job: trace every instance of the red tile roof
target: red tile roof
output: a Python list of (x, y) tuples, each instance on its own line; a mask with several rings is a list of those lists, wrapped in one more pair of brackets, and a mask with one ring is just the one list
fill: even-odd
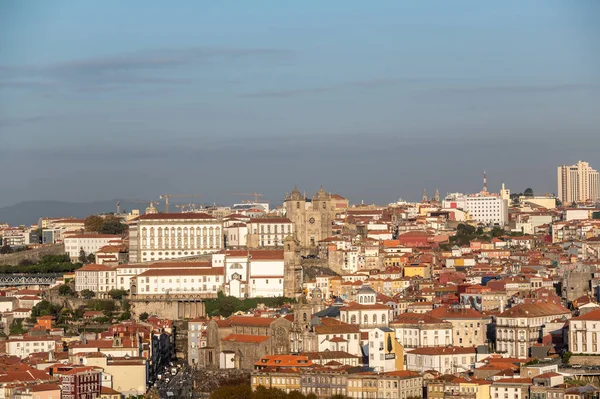
[(448, 347), (434, 347), (418, 348), (409, 352), (410, 354), (431, 355), (450, 355), (457, 354), (455, 355), (462, 354), (475, 354), (477, 350), (473, 347), (457, 347), (452, 346)]
[(232, 342), (253, 343), (261, 343), (269, 339), (271, 337), (267, 336), (254, 335), (240, 334), (231, 334), (221, 340), (224, 341)]
[(76, 270), (76, 272), (84, 272), (109, 271), (114, 271), (115, 269), (104, 265), (94, 264), (88, 264)]
[(145, 277), (168, 276), (205, 276), (209, 275), (214, 276), (224, 276), (224, 267), (217, 267), (215, 268), (197, 268), (175, 269), (154, 269), (148, 270), (138, 275), (138, 277)]
[(534, 304), (521, 304), (514, 306), (500, 314), (499, 317), (510, 317), (514, 318), (519, 317), (523, 317), (528, 318), (555, 315), (562, 315), (571, 314), (570, 310), (560, 305), (552, 303), (538, 303)]
[(209, 219), (217, 220), (209, 215), (205, 213), (189, 213), (165, 213), (145, 214), (138, 217), (139, 220), (157, 220), (176, 219), (183, 220), (187, 219), (194, 220), (211, 220)]

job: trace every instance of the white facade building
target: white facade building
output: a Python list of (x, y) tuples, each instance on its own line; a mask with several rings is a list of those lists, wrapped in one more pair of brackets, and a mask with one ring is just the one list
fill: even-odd
[(397, 341), (408, 351), (418, 348), (427, 347), (435, 347), (451, 345), (453, 341), (452, 332), (453, 331), (451, 323), (432, 317), (427, 314), (411, 313), (401, 313), (395, 320), (390, 323), (390, 327), (395, 330)]
[(283, 250), (232, 250), (222, 253), (214, 254), (212, 262), (213, 267), (224, 267), (225, 279), (225, 294), (240, 298), (251, 297), (272, 297), (283, 296), (284, 272), (284, 255)]
[(104, 265), (92, 264), (88, 264), (75, 271), (75, 289), (77, 293), (87, 289), (97, 293), (105, 293), (117, 288), (117, 274), (116, 269)]
[(293, 223), (287, 218), (260, 218), (256, 219), (251, 219), (247, 224), (247, 245), (251, 248), (270, 248), (283, 247), (283, 242), (286, 237), (293, 234)]
[(159, 295), (172, 295), (181, 294), (188, 295), (193, 294), (195, 295), (202, 294), (210, 296), (216, 296), (218, 292), (222, 290), (224, 282), (224, 269), (207, 267), (203, 268), (197, 268), (175, 269), (160, 269), (148, 270), (135, 277), (135, 288), (131, 288), (138, 296)]
[(598, 171), (590, 167), (587, 162), (579, 161), (574, 165), (563, 165), (558, 167), (558, 197), (564, 204), (568, 205), (574, 202), (593, 201), (600, 199), (600, 176)]
[(459, 193), (453, 193), (448, 195), (443, 202), (443, 207), (447, 209), (461, 209), (468, 213), (471, 220), (486, 224), (493, 224), (504, 225), (508, 223), (508, 212), (509, 200), (503, 199), (501, 195), (492, 194), (482, 191), (481, 193), (466, 195)]
[(104, 246), (112, 244), (122, 244), (122, 239), (120, 236), (107, 234), (75, 234), (73, 235), (65, 235), (64, 238), (65, 252), (69, 254), (70, 258), (74, 260), (78, 259), (81, 249), (83, 249), (86, 255), (95, 254), (98, 250)]
[(575, 318), (574, 318), (569, 321), (569, 335), (568, 339), (569, 349), (573, 354), (592, 355), (600, 355), (600, 347), (599, 343), (600, 337), (600, 310), (595, 310)]
[(476, 360), (476, 351), (474, 347), (470, 348), (454, 347), (432, 347), (428, 348), (418, 348), (406, 354), (406, 369), (423, 373), (429, 370), (434, 370), (442, 374), (451, 374), (469, 371), (474, 367)]
[(6, 354), (13, 356), (17, 356), (22, 359), (27, 358), (31, 353), (46, 352), (54, 352), (56, 347), (56, 340), (47, 336), (41, 336), (37, 337), (23, 337), (19, 339), (13, 339), (6, 341)]
[(174, 259), (217, 252), (223, 249), (223, 223), (210, 215), (202, 213), (153, 213), (143, 215), (130, 223), (130, 259), (131, 263)]
[(542, 331), (544, 325), (556, 319), (562, 319), (566, 320), (571, 318), (571, 312), (562, 306), (551, 303), (537, 303), (535, 304), (522, 304), (514, 306), (498, 315), (496, 323), (496, 351), (505, 353), (510, 357), (514, 357), (525, 358), (531, 355), (529, 353), (531, 347), (537, 343)]
[(376, 292), (370, 287), (364, 286), (358, 291), (357, 298), (357, 302), (351, 302), (340, 308), (340, 318), (342, 322), (351, 324), (358, 325), (361, 331), (368, 331), (377, 327), (388, 327), (393, 309), (385, 305), (376, 303)]

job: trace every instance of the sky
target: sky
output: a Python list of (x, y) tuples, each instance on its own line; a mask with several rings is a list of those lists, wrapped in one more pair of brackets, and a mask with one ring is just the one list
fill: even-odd
[(539, 0), (490, 2), (472, 1), (259, 1), (60, 1), (0, 1), (0, 207), (28, 200), (90, 201), (117, 198), (157, 199), (163, 193), (199, 193), (205, 202), (234, 203), (244, 198), (233, 193), (260, 192), (275, 205), (296, 185), (310, 195), (321, 186), (357, 202), (386, 204), (400, 198), (419, 200), (422, 192), (472, 192), (481, 190), (483, 170), (487, 170), (489, 190), (497, 191), (503, 182), (515, 193), (531, 187), (538, 193), (556, 192), (556, 166), (583, 160), (600, 169), (600, 1)]

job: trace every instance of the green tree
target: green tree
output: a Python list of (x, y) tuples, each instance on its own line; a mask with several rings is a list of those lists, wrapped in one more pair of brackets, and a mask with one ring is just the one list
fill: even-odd
[(0, 254), (10, 254), (12, 251), (11, 247), (5, 244), (1, 247), (0, 248)]
[(95, 297), (96, 294), (92, 291), (88, 289), (85, 289), (80, 292), (80, 296), (88, 300), (94, 297)]
[(114, 300), (122, 300), (126, 295), (127, 297), (127, 291), (122, 289), (113, 289), (109, 291), (109, 296)]
[(131, 313), (129, 311), (125, 311), (120, 315), (119, 320), (123, 321), (126, 320), (130, 320), (131, 318)]
[(128, 226), (122, 223), (120, 219), (113, 217), (108, 217), (104, 222), (100, 230), (100, 233), (107, 234), (111, 234), (120, 235), (124, 233), (128, 228)]
[(139, 315), (139, 317), (140, 321), (144, 322), (148, 320), (149, 314), (146, 312), (144, 312)]
[(593, 212), (592, 215), (592, 219), (595, 219), (596, 220), (600, 219), (600, 212)]
[(79, 256), (78, 259), (80, 263), (84, 264), (88, 263), (87, 260), (87, 256), (83, 248), (81, 247), (79, 252)]
[(95, 254), (91, 253), (89, 254), (88, 254), (86, 258), (86, 262), (84, 263), (95, 263)]
[(18, 320), (16, 319), (11, 323), (9, 331), (10, 335), (21, 335), (25, 333), (26, 331), (22, 325), (22, 320)]
[(61, 307), (52, 303), (47, 300), (43, 300), (35, 305), (32, 309), (31, 314), (34, 319), (41, 316), (57, 316), (61, 309)]
[(84, 226), (86, 231), (89, 232), (100, 232), (104, 223), (104, 219), (100, 216), (94, 215), (92, 215), (85, 219)]
[(533, 189), (529, 188), (528, 188), (524, 191), (523, 195), (527, 197), (532, 197), (534, 196), (534, 192)]
[(568, 351), (566, 351), (563, 355), (563, 363), (565, 364), (569, 364), (570, 359), (572, 356), (573, 355), (572, 352)]
[(66, 284), (64, 284), (60, 286), (58, 290), (60, 295), (65, 296), (70, 296), (73, 292), (70, 286)]
[(213, 392), (210, 396), (210, 399), (250, 399), (255, 395), (252, 395), (251, 387), (245, 384), (244, 385), (226, 386), (220, 387)]

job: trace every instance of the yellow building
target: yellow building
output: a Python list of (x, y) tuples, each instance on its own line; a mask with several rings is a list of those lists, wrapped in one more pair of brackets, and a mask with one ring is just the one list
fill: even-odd
[(446, 378), (449, 376), (443, 376), (436, 380), (427, 381), (427, 398), (436, 399), (441, 399), (445, 397), (456, 399), (489, 399), (491, 382), (486, 380), (478, 379), (472, 379), (468, 380), (461, 377), (457, 377), (450, 379)]
[(253, 371), (251, 379), (251, 387), (254, 392), (259, 386), (263, 386), (266, 388), (275, 388), (280, 389), (287, 393), (294, 391), (300, 392), (301, 388), (300, 381), (300, 375), (299, 371), (288, 369), (284, 370), (274, 371), (273, 370), (267, 371)]
[(421, 265), (415, 265), (405, 266), (404, 271), (404, 277), (421, 277), (425, 279), (431, 278), (431, 271), (429, 266), (424, 264), (419, 264)]
[(348, 375), (347, 382), (347, 396), (351, 398), (358, 398), (362, 399), (371, 398), (378, 398), (378, 376), (373, 373), (367, 372), (365, 373), (361, 373), (350, 375)]

